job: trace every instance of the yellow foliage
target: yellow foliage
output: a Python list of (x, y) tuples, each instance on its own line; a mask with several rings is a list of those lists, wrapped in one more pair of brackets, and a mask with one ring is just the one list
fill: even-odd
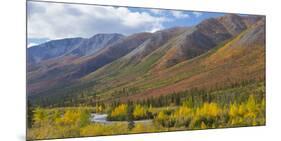
[(166, 120), (167, 117), (166, 116), (164, 112), (162, 111), (160, 111), (157, 116), (156, 119), (160, 121)]
[(263, 97), (260, 109), (261, 114), (265, 114), (265, 107), (266, 109), (265, 103), (265, 99)]
[(132, 132), (137, 133), (143, 132), (147, 131), (147, 127), (143, 124), (136, 124), (135, 127), (134, 127)]
[(56, 121), (54, 121), (56, 125), (61, 126), (83, 126), (89, 122), (89, 116), (90, 116), (88, 112), (84, 110), (79, 109), (77, 110), (66, 110), (65, 113), (61, 115), (61, 116), (54, 119)]
[(236, 103), (230, 105), (229, 114), (232, 118), (233, 117), (237, 116), (239, 112), (238, 111), (239, 109)]
[(238, 114), (239, 116), (243, 116), (247, 111), (246, 105), (244, 104), (242, 104), (238, 106)]
[(126, 104), (122, 104), (120, 105), (114, 109), (111, 113), (112, 118), (113, 117), (118, 116), (122, 115), (120, 116), (125, 116), (127, 113), (128, 106)]
[[(78, 109), (79, 110), (67, 109), (60, 110), (56, 109), (44, 109), (36, 108), (34, 111), (34, 118), (35, 124), (32, 128), (28, 129), (28, 139), (39, 139), (58, 138), (67, 137), (90, 136), (104, 135), (121, 134), (148, 132), (162, 131), (184, 129), (201, 129), (221, 127), (234, 127), (238, 126), (261, 125), (265, 125), (265, 100), (257, 100), (254, 96), (250, 96), (244, 103), (234, 103), (220, 107), (215, 103), (205, 103), (200, 107), (189, 107), (185, 105), (179, 107), (171, 110), (162, 108), (154, 112), (151, 106), (149, 108), (140, 105), (136, 105), (132, 114), (135, 119), (147, 115), (147, 112), (153, 112), (157, 115), (153, 118), (154, 122), (152, 123), (135, 123), (135, 127), (128, 129), (128, 123), (124, 122), (121, 122), (110, 124), (89, 123), (89, 113), (84, 110)], [(116, 116), (115, 119), (120, 120), (125, 120), (128, 116), (128, 105), (122, 104), (111, 110), (110, 116)], [(98, 105), (97, 109), (100, 110)]]
[(203, 122), (201, 122), (201, 129), (206, 129), (207, 127), (205, 123)]
[[(235, 104), (231, 104), (230, 107), (228, 114), (229, 114), (231, 118), (230, 121), (231, 125), (257, 125), (257, 124), (256, 120), (260, 113), (262, 117), (263, 115), (264, 117), (263, 109), (261, 108), (265, 106), (261, 106), (265, 103), (262, 102), (259, 104), (256, 103), (254, 96), (250, 96), (246, 102), (239, 105)], [(261, 123), (264, 123), (263, 119), (262, 121), (261, 119)]]
[(181, 106), (175, 113), (175, 116), (182, 117), (190, 116), (192, 113), (192, 109), (189, 108), (185, 106)]
[(34, 120), (35, 124), (42, 124), (42, 121), (43, 123), (45, 119), (46, 121), (46, 114), (45, 114), (43, 109), (39, 108), (36, 108), (34, 111)]
[(262, 100), (261, 107), (264, 111), (265, 108), (265, 99), (263, 98)]
[(246, 104), (247, 110), (250, 111), (255, 111), (257, 107), (256, 105), (255, 98), (251, 95), (248, 100)]
[(246, 111), (247, 113), (247, 109), (245, 105), (246, 104), (242, 104), (238, 105), (235, 103), (233, 104), (231, 104), (229, 110), (228, 114), (232, 117), (242, 116), (245, 115)]
[(221, 110), (216, 103), (204, 103), (202, 107), (197, 109), (196, 114), (201, 116), (205, 116), (208, 117), (206, 116), (214, 117), (218, 116), (220, 114)]
[(72, 124), (76, 122), (77, 120), (78, 118), (79, 120), (79, 112), (67, 111), (66, 112), (63, 117), (64, 120), (62, 121), (66, 124)]
[(103, 109), (102, 105), (96, 105), (96, 112), (99, 113), (103, 111)]
[(147, 112), (147, 108), (146, 110), (143, 106), (139, 105), (136, 105), (135, 109), (134, 107), (133, 115), (135, 119), (139, 119), (145, 117)]
[(193, 118), (193, 113), (192, 109), (186, 106), (180, 106), (173, 114), (171, 118), (171, 120), (176, 121), (176, 126), (181, 126), (185, 125), (186, 127), (187, 123), (189, 123), (192, 116)]

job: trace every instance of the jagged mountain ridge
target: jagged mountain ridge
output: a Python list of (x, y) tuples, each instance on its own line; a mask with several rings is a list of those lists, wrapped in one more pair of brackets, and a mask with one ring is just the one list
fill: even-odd
[(124, 35), (123, 35), (115, 33), (111, 34), (97, 34), (90, 38), (69, 38), (56, 40), (52, 40), (45, 43), (28, 48), (28, 63), (31, 64), (39, 63), (46, 60), (68, 55), (72, 55), (79, 56), (89, 55), (93, 54), (100, 49), (124, 37)]
[[(251, 30), (253, 32), (244, 35), (244, 32), (251, 29), (259, 21), (263, 21), (260, 16), (240, 16), (231, 14), (221, 17), (208, 19), (203, 21), (194, 27), (173, 28), (160, 31), (153, 33), (143, 33), (142, 37), (134, 38), (130, 38), (126, 37), (116, 43), (108, 46), (98, 51), (94, 54), (72, 60), (69, 64), (58, 67), (59, 72), (70, 69), (65, 67), (75, 68), (74, 71), (67, 72), (63, 79), (73, 81), (66, 87), (73, 88), (82, 87), (86, 89), (94, 89), (107, 97), (112, 97), (114, 92), (124, 88), (133, 87), (144, 89), (144, 92), (137, 92), (132, 98), (143, 96), (144, 97), (156, 95), (167, 94), (168, 90), (166, 92), (162, 93), (164, 89), (169, 89), (163, 84), (157, 84), (163, 81), (168, 82), (174, 77), (177, 76), (175, 72), (165, 73), (180, 65), (195, 59), (201, 56), (203, 56), (222, 44), (228, 43), (242, 34), (246, 37), (244, 42), (257, 41), (263, 43), (265, 42), (250, 38), (253, 37), (259, 38), (263, 32), (259, 31)], [(41, 91), (36, 90), (32, 93), (38, 94), (40, 98), (43, 95), (50, 95), (48, 94), (51, 90), (54, 95), (66, 95), (52, 88)], [(172, 91), (183, 90), (189, 88), (188, 86), (181, 86)], [(148, 88), (149, 83), (157, 85), (157, 87)], [(121, 42), (127, 41), (126, 47), (125, 48)], [(65, 86), (58, 87), (60, 91), (64, 90)], [(135, 39), (139, 39), (137, 44), (133, 44)], [(188, 77), (177, 80), (178, 81), (183, 81)], [(187, 68), (183, 67), (178, 70), (184, 70)], [(34, 86), (35, 82), (29, 86)], [(79, 95), (79, 91), (74, 93)], [(245, 43), (241, 43), (244, 47)], [(193, 67), (188, 65), (190, 69)], [(42, 74), (50, 74), (48, 72)], [(44, 81), (48, 83), (48, 79)], [(197, 67), (194, 64), (194, 69)], [(80, 93), (84, 91), (81, 89)], [(258, 35), (255, 33), (261, 33)], [(93, 83), (96, 85), (91, 85)], [(238, 41), (242, 42), (243, 40)]]
[(29, 64), (33, 64), (38, 63), (44, 60), (46, 60), (60, 56), (78, 46), (83, 40), (83, 38), (68, 38), (66, 39), (54, 40), (38, 45), (31, 47), (27, 49), (27, 63)]
[(148, 33), (138, 33), (118, 40), (114, 42), (102, 47), (91, 55), (78, 56), (76, 55), (66, 53), (66, 55), (57, 57), (43, 61), (39, 63), (29, 65), (28, 70), (28, 77), (29, 89), (30, 93), (36, 93), (44, 91), (50, 89), (59, 87), (71, 83), (77, 79), (109, 63), (115, 59), (117, 59), (139, 45), (151, 35)]

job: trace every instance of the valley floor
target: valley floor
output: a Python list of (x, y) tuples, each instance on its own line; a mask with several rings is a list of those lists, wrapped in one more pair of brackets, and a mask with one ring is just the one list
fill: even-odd
[(214, 100), (201, 102), (198, 98), (199, 105), (193, 103), (188, 98), (182, 101), (180, 105), (173, 105), (158, 107), (153, 107), (153, 106), (129, 103), (121, 103), (117, 105), (109, 107), (95, 106), (97, 107), (75, 107), (53, 108), (33, 108), (32, 125), (28, 130), (27, 136), (29, 140), (38, 139), (44, 139), (63, 138), (76, 137), (99, 136), (108, 135), (129, 134), (138, 133), (159, 132), (168, 131), (189, 130), (236, 127), (253, 126), (258, 126), (265, 125), (265, 107), (264, 82), (248, 85), (241, 88), (229, 88), (225, 90), (215, 91), (216, 95), (223, 95), (226, 93), (230, 93), (242, 91), (247, 92), (243, 96), (248, 95), (248, 97), (241, 99), (241, 96), (237, 95), (232, 97), (233, 101), (228, 103)]

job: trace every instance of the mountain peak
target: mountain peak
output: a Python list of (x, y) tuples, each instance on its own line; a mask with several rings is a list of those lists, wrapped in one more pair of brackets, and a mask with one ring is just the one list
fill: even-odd
[(231, 37), (231, 35), (225, 26), (221, 23), (219, 19), (215, 18), (212, 18), (205, 20), (201, 22), (201, 23), (196, 26), (198, 32), (202, 33), (210, 38), (214, 43), (218, 43)]
[(228, 14), (224, 16), (218, 18), (219, 22), (224, 25), (224, 26), (232, 35), (236, 35), (239, 34), (239, 33), (247, 28), (247, 26), (244, 22), (241, 16), (240, 16), (236, 14)]
[(97, 38), (104, 37), (112, 37), (116, 36), (120, 37), (124, 37), (124, 35), (117, 33), (100, 33), (96, 34), (89, 38), (90, 39), (95, 38), (99, 37)]
[(82, 38), (66, 38), (64, 39), (52, 40), (42, 44), (31, 47), (27, 49), (28, 57), (28, 62), (31, 63), (38, 63), (44, 60), (50, 59), (56, 57), (63, 55), (64, 53), (71, 50), (81, 43), (84, 39)]
[(89, 55), (93, 54), (99, 50), (121, 39), (125, 37), (124, 35), (115, 33), (109, 34), (111, 33), (99, 33), (101, 34), (96, 34), (90, 38), (89, 39), (85, 39), (79, 46), (79, 47), (72, 51), (70, 54), (74, 54), (80, 56)]
[(104, 47), (105, 47), (126, 36), (123, 36), (125, 35), (115, 33), (111, 34), (107, 34), (101, 33), (102, 34), (97, 34), (88, 39), (86, 38), (69, 38), (54, 40), (45, 43), (29, 48), (28, 49), (28, 62), (31, 63), (38, 63), (42, 61), (62, 56), (71, 55), (78, 56), (82, 56), (89, 55), (93, 54)]

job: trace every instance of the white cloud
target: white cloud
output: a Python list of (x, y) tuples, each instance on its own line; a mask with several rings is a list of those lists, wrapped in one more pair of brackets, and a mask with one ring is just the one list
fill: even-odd
[(28, 43), (27, 47), (29, 47), (27, 48), (34, 46), (39, 44), (33, 43)]
[(192, 13), (195, 17), (199, 17), (204, 13), (198, 12), (192, 12)]
[(176, 18), (189, 18), (190, 17), (189, 14), (185, 13), (181, 11), (171, 11), (171, 14)]
[(149, 9), (149, 11), (155, 15), (160, 15), (164, 13), (164, 11), (159, 9)]
[(147, 12), (136, 11), (134, 12), (130, 11), (130, 9), (122, 7), (108, 7), (89, 5), (77, 5), (56, 3), (34, 2), (28, 2), (28, 38), (43, 38), (54, 39), (72, 37), (89, 37), (95, 34), (100, 33), (118, 33), (129, 34), (146, 31), (151, 32), (162, 29), (163, 27), (163, 23), (170, 20), (166, 18), (161, 16), (154, 16)]

